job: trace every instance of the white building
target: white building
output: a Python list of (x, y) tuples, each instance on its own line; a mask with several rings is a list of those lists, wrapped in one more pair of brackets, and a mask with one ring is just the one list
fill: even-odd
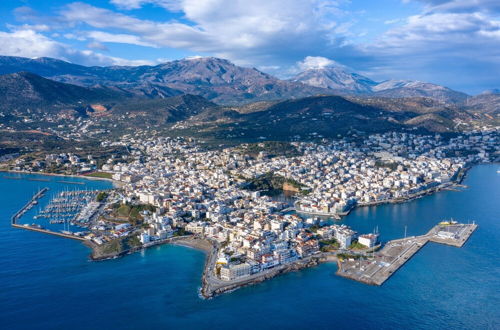
[(376, 234), (363, 234), (365, 235), (360, 235), (358, 238), (358, 242), (363, 245), (369, 248), (371, 248), (375, 246), (377, 242), (378, 238), (378, 235)]
[(247, 276), (251, 274), (251, 266), (247, 263), (241, 263), (243, 264), (233, 265), (228, 265), (221, 268), (220, 277), (223, 280), (228, 281)]

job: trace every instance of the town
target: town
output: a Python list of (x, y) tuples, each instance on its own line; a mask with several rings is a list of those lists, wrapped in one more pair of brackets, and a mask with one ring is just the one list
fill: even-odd
[[(471, 164), (493, 161), (499, 155), (499, 131), (481, 131), (467, 133), (446, 139), (439, 135), (422, 136), (405, 133), (388, 133), (371, 135), (361, 141), (344, 139), (316, 142), (291, 142), (297, 156), (272, 155), (264, 150), (254, 154), (245, 153), (247, 145), (219, 150), (206, 150), (190, 139), (123, 135), (118, 141), (102, 141), (102, 148), (111, 145), (125, 147), (130, 152), (121, 156), (111, 155), (99, 169), (100, 176), (113, 179), (119, 186), (82, 209), (90, 215), (91, 222), (75, 214), (73, 224), (87, 229), (76, 234), (89, 241), (98, 250), (120, 241), (127, 241), (127, 249), (135, 249), (167, 242), (173, 237), (183, 237), (189, 234), (212, 242), (216, 257), (213, 271), (220, 281), (232, 281), (258, 274), (279, 266), (288, 265), (322, 252), (352, 253), (372, 250), (378, 247), (378, 233), (357, 233), (347, 226), (333, 222), (331, 218), (339, 219), (354, 207), (406, 200), (455, 184)], [(281, 178), (283, 186), (277, 188), (294, 190), (295, 198), (294, 206), (276, 199), (262, 191), (249, 188), (249, 182), (270, 175)], [(82, 158), (75, 154), (50, 154), (45, 156), (45, 163), (63, 166), (74, 166), (86, 171), (97, 168), (92, 155)], [(22, 171), (30, 168), (21, 158), (12, 162), (12, 170)], [(123, 252), (123, 248), (109, 249), (100, 258), (112, 257)]]

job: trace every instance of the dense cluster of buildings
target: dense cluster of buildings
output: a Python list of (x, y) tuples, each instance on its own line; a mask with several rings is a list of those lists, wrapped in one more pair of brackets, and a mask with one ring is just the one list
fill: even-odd
[(254, 191), (243, 189), (245, 179), (255, 178), (270, 172), (296, 181), (305, 186), (307, 194), (298, 197), (296, 205), (300, 210), (328, 214), (345, 212), (354, 205), (403, 198), (453, 180), (460, 169), (473, 163), (490, 161), (499, 154), (498, 132), (480, 132), (461, 135), (455, 138), (445, 140), (439, 136), (420, 136), (403, 133), (390, 133), (369, 136), (363, 143), (340, 140), (317, 143), (293, 143), (302, 155), (294, 157), (252, 157), (233, 148), (214, 151), (204, 151), (193, 142), (177, 138), (123, 138), (120, 142), (129, 148), (131, 155), (127, 162), (109, 161), (102, 169), (113, 174), (113, 178), (123, 181), (124, 202), (151, 204), (158, 208), (155, 214), (145, 217), (149, 227), (141, 230), (140, 239), (143, 244), (170, 237), (179, 229), (216, 241), (222, 246), (217, 263), (219, 278), (229, 280), (245, 276), (316, 254), (324, 245), (334, 241), (343, 249), (348, 248), (355, 239), (362, 245), (373, 247), (378, 239), (376, 234), (358, 235), (349, 228), (313, 218), (303, 218), (298, 215), (282, 212), (288, 205)]
[[(113, 155), (99, 164), (100, 170), (109, 174), (115, 180), (123, 183), (119, 193), (114, 195), (113, 202), (130, 205), (147, 204), (155, 206), (156, 211), (142, 213), (143, 225), (111, 224), (100, 220), (91, 227), (92, 238), (98, 243), (135, 234), (143, 246), (172, 237), (176, 232), (188, 232), (217, 242), (220, 247), (217, 262), (217, 274), (221, 280), (233, 280), (314, 255), (334, 244), (336, 248), (347, 249), (354, 243), (370, 248), (376, 245), (378, 235), (366, 233), (359, 235), (346, 226), (312, 217), (303, 217), (298, 214), (341, 215), (357, 205), (367, 205), (410, 198), (453, 181), (462, 169), (476, 163), (498, 160), (500, 149), (499, 131), (479, 131), (465, 133), (452, 138), (444, 138), (439, 135), (422, 136), (405, 133), (388, 133), (371, 135), (362, 140), (344, 139), (317, 142), (291, 142), (297, 151), (296, 156), (270, 156), (266, 151), (254, 156), (237, 147), (218, 150), (205, 150), (191, 140), (143, 135), (125, 135), (117, 141), (102, 141), (102, 147), (123, 147), (127, 155)], [(247, 183), (270, 173), (297, 183), (301, 188), (294, 205), (299, 214), (289, 212), (290, 205), (255, 191), (247, 190)], [(48, 154), (37, 164), (21, 158), (11, 164), (11, 169), (24, 170), (54, 166), (76, 168), (80, 171), (93, 170), (98, 164), (92, 156), (80, 157), (76, 154)]]

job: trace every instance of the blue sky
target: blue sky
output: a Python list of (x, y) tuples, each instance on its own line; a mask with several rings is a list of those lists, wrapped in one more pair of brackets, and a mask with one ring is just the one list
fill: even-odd
[(152, 64), (193, 56), (215, 56), (229, 59), (239, 65), (255, 67), (280, 77), (288, 77), (305, 68), (331, 65), (338, 62), (379, 81), (389, 79), (411, 79), (436, 83), (473, 94), (489, 89), (500, 87), (500, 0), (371, 0), (367, 1), (341, 0), (98, 0), (77, 2), (65, 0), (10, 0), (0, 2), (0, 55), (32, 57), (48, 56), (86, 65), (131, 65)]

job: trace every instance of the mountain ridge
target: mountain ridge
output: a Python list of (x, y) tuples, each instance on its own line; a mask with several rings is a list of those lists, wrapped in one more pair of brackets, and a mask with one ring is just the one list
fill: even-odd
[(0, 56), (0, 74), (28, 71), (56, 81), (89, 87), (98, 85), (123, 89), (136, 95), (152, 98), (163, 98), (187, 93), (201, 96), (214, 102), (225, 105), (238, 105), (260, 101), (270, 101), (300, 98), (319, 95), (357, 95), (370, 97), (377, 96), (394, 98), (405, 97), (429, 97), (444, 103), (460, 103), (467, 99), (469, 95), (435, 84), (406, 80), (391, 80), (376, 82), (341, 65), (306, 70), (292, 78), (287, 80), (280, 79), (254, 68), (240, 67), (227, 60), (214, 57), (191, 58), (172, 61), (155, 65), (127, 66), (84, 66), (50, 58), (31, 59), (19, 57)]
[(58, 60), (53, 60), (45, 58), (40, 59), (14, 58), (2, 56), (0, 60), (0, 74), (12, 73), (26, 70), (56, 81), (89, 87), (96, 85), (112, 86), (122, 88), (134, 93), (148, 97), (166, 97), (186, 93), (199, 95), (221, 104), (237, 104), (280, 99), (295, 98), (321, 94), (334, 94), (331, 90), (310, 86), (300, 83), (282, 80), (253, 68), (245, 68), (237, 66), (227, 60), (213, 57), (177, 60), (152, 66), (142, 66), (132, 67), (128, 66), (92, 67), (87, 67)]

